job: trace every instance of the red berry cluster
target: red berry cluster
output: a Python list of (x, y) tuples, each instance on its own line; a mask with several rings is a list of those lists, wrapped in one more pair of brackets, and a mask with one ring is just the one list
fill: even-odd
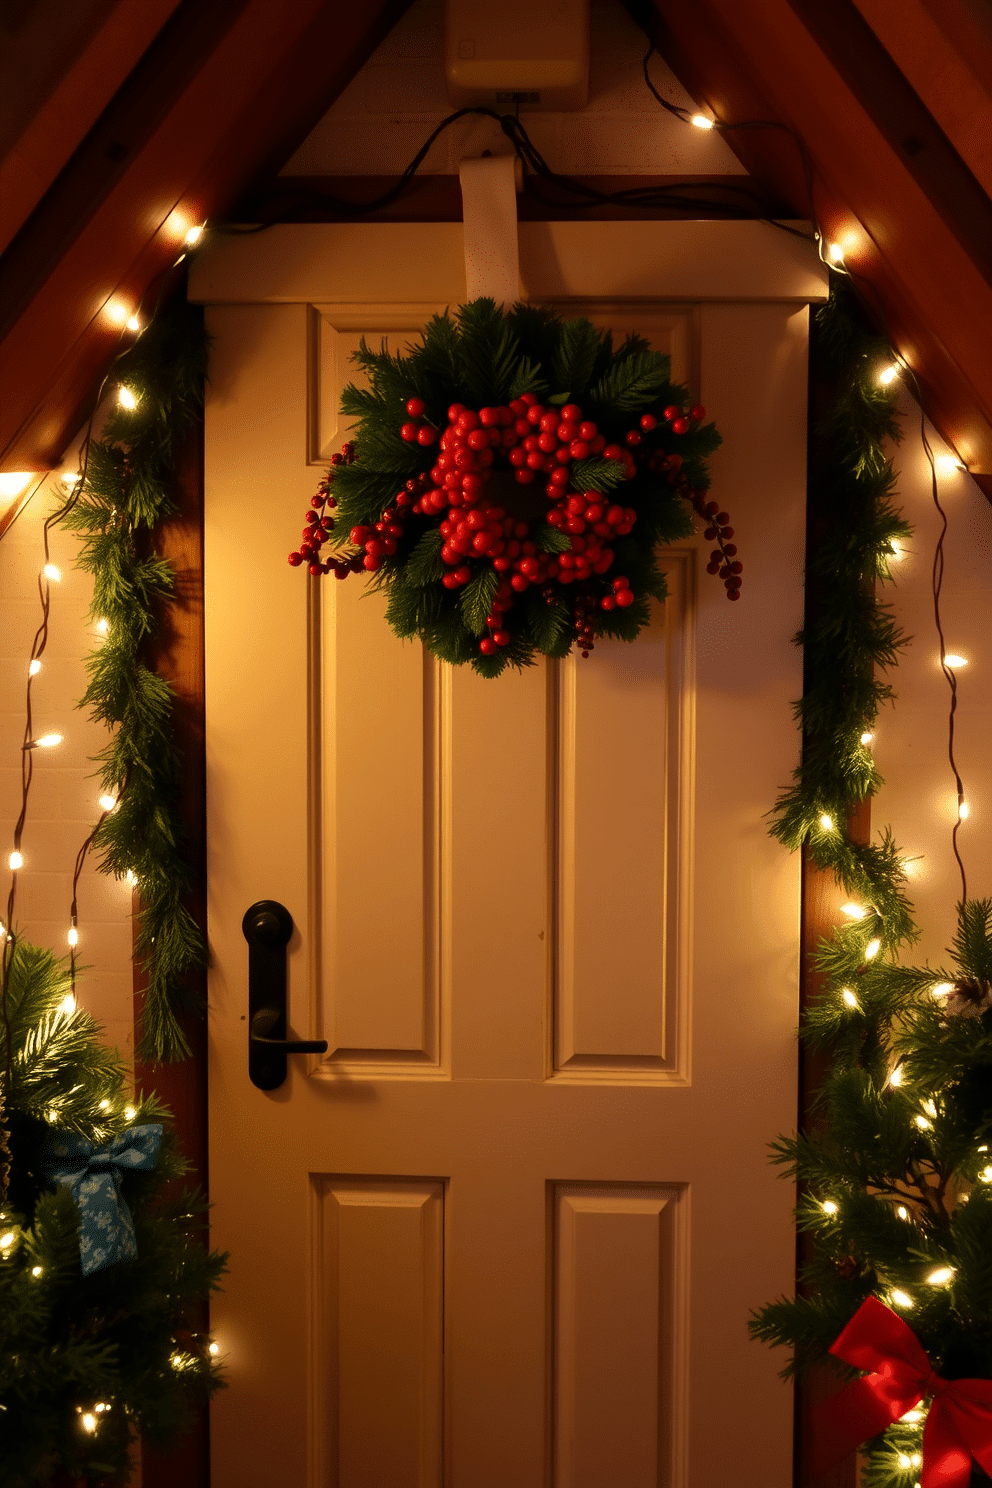
[[(456, 403), (447, 410), (447, 424), (441, 432), (427, 419), (424, 399), (410, 397), (399, 433), (404, 441), (438, 449), (431, 470), (407, 481), (377, 522), (352, 528), (353, 556), (322, 561), (318, 552), (334, 531), (333, 467), (312, 501), (299, 550), (288, 556), (294, 566), (307, 562), (310, 574), (376, 572), (397, 550), (409, 517), (439, 518), (444, 587), (456, 591), (471, 582), (481, 563), (491, 565), (499, 580), (478, 650), (488, 657), (512, 641), (507, 615), (518, 596), (536, 585), (550, 604), (562, 595), (559, 586), (570, 586), (574, 634), (584, 657), (593, 649), (597, 612), (630, 607), (635, 597), (627, 576), (606, 577), (614, 563), (613, 538), (631, 533), (637, 512), (599, 492), (574, 490), (574, 463), (595, 457), (621, 462), (624, 481), (636, 475), (639, 461), (652, 472), (663, 474), (707, 521), (706, 537), (719, 543), (707, 570), (722, 575), (730, 600), (739, 598), (742, 564), (736, 562), (728, 516), (690, 487), (680, 454), (642, 445), (663, 420), (676, 437), (705, 418), (705, 407), (668, 405), (658, 416), (646, 412), (624, 436), (624, 445), (609, 442), (577, 404), (544, 407), (531, 392), (503, 406), (486, 406), (477, 411)], [(550, 553), (537, 547), (534, 530), (547, 525), (569, 540), (566, 551)], [(512, 497), (514, 485), (525, 487), (542, 481), (548, 507), (533, 508), (542, 497)], [(331, 467), (354, 461), (353, 445), (331, 458)], [(492, 485), (497, 471), (504, 486)]]
[(707, 541), (716, 541), (718, 545), (711, 553), (706, 571), (710, 574), (719, 574), (724, 583), (728, 599), (734, 601), (739, 600), (742, 581), (743, 563), (736, 558), (737, 546), (731, 540), (735, 531), (729, 524), (729, 513), (720, 511), (716, 501), (705, 502), (703, 492), (696, 491), (692, 495), (692, 504), (698, 515), (708, 522), (703, 535)]

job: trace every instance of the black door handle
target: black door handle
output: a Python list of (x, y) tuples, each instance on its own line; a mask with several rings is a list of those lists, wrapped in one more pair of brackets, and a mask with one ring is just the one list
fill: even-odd
[(259, 901), (248, 909), (243, 917), (242, 930), (249, 947), (248, 990), (249, 1012), (249, 1078), (259, 1089), (272, 1090), (284, 1083), (287, 1075), (287, 1055), (291, 1053), (325, 1053), (327, 1040), (287, 1040), (286, 1035), (286, 947), (293, 931), (293, 920), (288, 910), (276, 901)]

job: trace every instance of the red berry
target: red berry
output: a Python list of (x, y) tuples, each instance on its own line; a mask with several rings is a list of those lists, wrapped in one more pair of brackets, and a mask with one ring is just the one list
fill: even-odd
[(657, 421), (654, 415), (650, 414), (643, 414), (640, 419), (640, 427), (644, 432), (648, 432), (652, 430), (656, 427)]
[(483, 408), (479, 412), (479, 419), (482, 426), (488, 428), (497, 426), (499, 422), (499, 409), (488, 406)]
[(697, 404), (692, 407), (690, 411), (690, 418), (695, 421), (700, 421), (704, 419), (706, 415), (706, 410), (705, 406), (701, 404)]
[(606, 595), (601, 599), (600, 604), (601, 608), (605, 611), (611, 611), (616, 608), (616, 598), (612, 595)]
[(621, 460), (625, 459), (625, 452), (619, 444), (609, 444), (604, 447), (602, 451), (603, 458), (611, 460)]
[(681, 408), (675, 405), (669, 405), (664, 409), (663, 414), (664, 418), (670, 421), (679, 417), (682, 412)]
[(633, 592), (628, 588), (617, 591), (615, 596), (616, 602), (619, 607), (625, 608), (630, 606), (634, 600)]
[(628, 431), (625, 437), (625, 441), (628, 446), (635, 447), (641, 443), (642, 437), (640, 432), (632, 429)]
[(729, 514), (730, 513), (722, 512), (716, 516), (715, 520), (716, 524), (722, 526), (728, 523), (730, 519)]
[(288, 555), (288, 561), (290, 565), (295, 567), (300, 565), (303, 560), (303, 554), (295, 550)]
[(434, 444), (437, 439), (437, 433), (430, 425), (424, 425), (417, 431), (417, 442), (423, 446), (429, 446)]
[(685, 434), (688, 430), (689, 426), (689, 422), (684, 418), (680, 417), (673, 420), (671, 426), (672, 432), (677, 435)]
[(480, 641), (479, 648), (480, 652), (484, 655), (490, 655), (494, 654), (497, 648), (495, 641), (487, 637)]
[(596, 423), (589, 421), (585, 421), (580, 424), (578, 433), (581, 440), (586, 441), (590, 441), (594, 439), (599, 432)]
[(450, 424), (456, 424), (461, 414), (466, 411), (465, 406), (459, 403), (455, 403), (450, 405), (447, 411), (448, 420)]
[(736, 589), (727, 589), (727, 598), (731, 600), (738, 600), (740, 597), (740, 591)]
[(570, 403), (561, 408), (561, 418), (569, 422), (576, 423), (580, 422), (582, 418), (582, 409), (577, 405)]
[(412, 422), (405, 422), (400, 429), (401, 437), (408, 442), (413, 442), (417, 440), (418, 436), (418, 426)]
[(583, 460), (589, 457), (590, 451), (589, 444), (580, 439), (572, 442), (569, 446), (569, 455), (574, 460)]
[(319, 563), (311, 563), (308, 570), (311, 575), (315, 577), (320, 576), (323, 572), (323, 566)]
[(367, 554), (362, 561), (363, 568), (371, 572), (377, 571), (381, 567), (382, 563), (381, 557)]
[(406, 412), (413, 418), (418, 418), (422, 416), (425, 410), (425, 403), (420, 397), (411, 397), (406, 404)]
[(493, 634), (493, 640), (497, 646), (505, 646), (509, 644), (510, 640), (510, 633), (502, 629), (497, 629)]

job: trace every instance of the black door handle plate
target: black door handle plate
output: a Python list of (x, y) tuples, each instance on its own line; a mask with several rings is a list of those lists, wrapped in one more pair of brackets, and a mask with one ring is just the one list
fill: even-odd
[(242, 920), (242, 930), (248, 945), (249, 1048), (248, 1052), (249, 1078), (256, 1087), (265, 1090), (277, 1089), (287, 1077), (287, 1056), (291, 1053), (323, 1053), (327, 1051), (327, 1040), (286, 1040), (286, 949), (293, 930), (293, 920), (288, 910), (276, 901), (258, 901), (247, 910)]

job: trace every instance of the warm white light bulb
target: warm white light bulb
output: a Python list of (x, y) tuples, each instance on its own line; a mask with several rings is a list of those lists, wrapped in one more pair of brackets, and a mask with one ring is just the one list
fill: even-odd
[(913, 1424), (920, 1422), (923, 1418), (923, 1412), (916, 1408), (914, 1408), (903, 1415), (899, 1420)]
[(967, 658), (955, 653), (947, 653), (943, 658), (945, 665), (953, 669), (963, 667), (968, 664)]
[(690, 121), (695, 127), (705, 130), (713, 130), (715, 121), (702, 114), (698, 113), (691, 117)]
[(881, 939), (874, 938), (868, 942), (865, 948), (864, 955), (866, 960), (870, 960), (875, 958), (881, 948)]
[[(901, 1453), (898, 1458), (898, 1464), (901, 1469), (908, 1469), (911, 1465), (911, 1459), (907, 1454)], [(896, 1295), (893, 1292), (893, 1297)]]
[(76, 999), (73, 993), (69, 991), (61, 1000), (58, 1006), (58, 1010), (65, 1015), (72, 1015), (76, 1010)]
[(931, 1130), (931, 1124), (929, 1120), (922, 1115), (917, 1115), (914, 1119), (917, 1127), (921, 1130)]
[(209, 1345), (209, 1354), (216, 1356), (219, 1352), (219, 1344), (215, 1341), (211, 1341)]
[(938, 473), (949, 476), (965, 471), (967, 467), (954, 454), (941, 454), (936, 457), (935, 464)]
[(878, 378), (879, 382), (884, 386), (891, 384), (899, 374), (900, 368), (898, 363), (892, 363), (880, 371)]
[(125, 1107), (125, 1119), (129, 1122), (134, 1120), (136, 1113), (136, 1109), (132, 1106), (129, 1105)]
[(852, 989), (845, 987), (842, 991), (842, 998), (847, 1007), (853, 1009), (857, 1009), (859, 1005), (858, 1000)]
[(68, 943), (71, 947), (75, 947), (78, 943), (79, 938), (77, 929), (75, 926), (71, 926), (67, 933), (67, 939)]
[(132, 410), (136, 408), (138, 404), (138, 399), (133, 391), (129, 388), (125, 386), (120, 386), (118, 393), (118, 401), (121, 407), (127, 410)]
[(969, 803), (965, 800), (961, 800), (958, 805), (958, 815), (959, 819), (964, 820), (970, 816), (970, 808)]
[(109, 1109), (111, 1103), (109, 1099), (105, 1098), (99, 1102), (99, 1110), (105, 1110)]
[(902, 1066), (896, 1066), (892, 1071), (888, 1080), (888, 1084), (893, 1087), (897, 1088), (902, 1085), (904, 1076)]
[(932, 1117), (936, 1117), (937, 1113), (936, 1107), (934, 1102), (932, 1099), (928, 1099), (923, 1102), (923, 1108), (926, 1113)]
[(36, 1266), (31, 1269), (31, 1275), (36, 1278), (43, 1274), (43, 1268), (40, 1266)]
[(891, 1298), (895, 1305), (905, 1308), (911, 1308), (914, 1304), (913, 1298), (903, 1290), (897, 1288), (892, 1290), (891, 1294)]
[(873, 732), (869, 731), (864, 731), (860, 737), (860, 743), (864, 746), (870, 745), (874, 737)]
[(199, 241), (203, 234), (204, 229), (203, 225), (195, 225), (186, 232), (184, 240), (188, 246), (195, 246)]
[(841, 905), (841, 912), (854, 920), (861, 920), (867, 915), (868, 911), (862, 906), (852, 902)]
[(931, 995), (936, 998), (944, 996), (954, 991), (954, 984), (950, 982), (942, 982), (935, 985), (931, 988)]
[(988, 1183), (992, 1183), (992, 1165), (987, 1166), (981, 1170), (978, 1176), (981, 1181)]
[(103, 812), (110, 812), (116, 807), (117, 803), (116, 798), (108, 794), (99, 796), (99, 804)]
[(926, 1281), (931, 1285), (937, 1286), (946, 1284), (952, 1279), (955, 1274), (954, 1268), (944, 1266), (936, 1269), (927, 1276)]
[(905, 1221), (909, 1219), (909, 1211), (905, 1206), (901, 1205), (896, 1208), (897, 1215), (900, 1219)]
[(43, 574), (50, 582), (61, 582), (62, 576), (60, 569), (54, 564), (48, 562), (43, 569)]
[(71, 488), (78, 484), (82, 478), (78, 472), (70, 471), (63, 471), (60, 477), (62, 483), (67, 487)]
[(834, 824), (833, 818), (828, 814), (824, 813), (819, 817), (820, 826), (825, 830), (829, 831), (833, 830)]
[(10, 1250), (13, 1246), (16, 1239), (16, 1234), (10, 1230), (0, 1235), (0, 1250)]
[(829, 245), (827, 251), (829, 260), (835, 264), (841, 263), (844, 258), (844, 250), (840, 244), (834, 242)]
[(31, 481), (33, 472), (1, 472), (0, 477), (0, 496), (9, 496), (14, 497), (20, 494)]
[(126, 322), (127, 329), (133, 332), (137, 332), (141, 327), (140, 321), (137, 315), (131, 315)]
[(827, 1200), (822, 1203), (822, 1208), (825, 1213), (829, 1215), (834, 1215), (838, 1213), (839, 1207), (835, 1201), (831, 1200)]
[(897, 539), (889, 539), (890, 558), (895, 559), (900, 559), (903, 555), (903, 549)]
[(91, 1412), (86, 1412), (81, 1415), (81, 1425), (86, 1432), (91, 1433), (95, 1432), (97, 1425), (96, 1415)]
[(42, 670), (42, 664), (40, 660), (34, 657), (29, 663), (29, 669), (28, 667), (29, 676), (35, 676)]
[(137, 877), (132, 870), (128, 869), (125, 875), (125, 881), (126, 885), (133, 888), (137, 885), (138, 881)]
[(101, 618), (96, 621), (95, 628), (98, 633), (104, 635), (108, 633), (110, 627), (109, 622), (106, 618)]
[(9, 861), (9, 866), (12, 871), (16, 871), (23, 867), (23, 857), (21, 853), (15, 850), (10, 854)]
[(126, 323), (130, 312), (124, 302), (118, 299), (110, 299), (105, 306), (105, 313), (108, 319), (115, 325), (122, 326)]
[(56, 733), (51, 733), (39, 737), (34, 743), (43, 748), (55, 747), (63, 742), (63, 735)]

